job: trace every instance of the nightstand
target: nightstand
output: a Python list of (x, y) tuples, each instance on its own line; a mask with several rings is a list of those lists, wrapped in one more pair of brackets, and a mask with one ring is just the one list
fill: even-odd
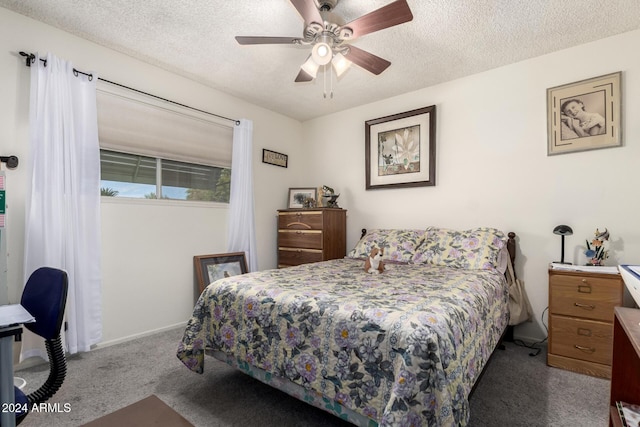
[(315, 208), (313, 209), (290, 209), (278, 211), (278, 268), (339, 258), (343, 258), (346, 254), (346, 210), (339, 208)]
[(604, 378), (611, 378), (614, 308), (623, 304), (624, 285), (620, 275), (578, 271), (564, 271), (549, 269), (549, 336), (547, 365)]

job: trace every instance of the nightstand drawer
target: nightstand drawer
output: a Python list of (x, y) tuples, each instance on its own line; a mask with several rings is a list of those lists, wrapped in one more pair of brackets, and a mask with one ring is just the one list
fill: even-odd
[(589, 320), (578, 319), (552, 315), (551, 323), (552, 327), (550, 336), (552, 337), (549, 350), (554, 354), (568, 357), (607, 365), (611, 364), (612, 357), (613, 325), (609, 323)]
[(286, 266), (284, 265), (292, 266), (302, 264), (323, 261), (323, 254), (321, 250), (308, 249), (286, 248), (281, 247), (278, 251), (278, 260), (279, 266)]
[(311, 230), (307, 231), (301, 230), (278, 230), (278, 246), (281, 247), (302, 248), (309, 249), (322, 249), (322, 231), (316, 230)]
[(613, 318), (613, 308), (622, 304), (620, 279), (617, 275), (610, 278), (594, 277), (590, 276), (552, 275), (550, 279), (550, 313), (594, 319), (612, 322)]
[(323, 230), (323, 211), (293, 211), (291, 212), (280, 212), (278, 216), (278, 229), (316, 230)]

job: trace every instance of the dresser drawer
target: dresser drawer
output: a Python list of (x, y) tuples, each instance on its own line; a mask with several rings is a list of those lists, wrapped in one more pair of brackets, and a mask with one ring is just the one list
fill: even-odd
[(307, 209), (294, 209), (278, 210), (277, 223), (277, 233), (278, 267), (285, 267), (340, 258), (344, 257), (346, 253), (346, 210), (335, 208), (311, 208)]
[(550, 346), (549, 351), (553, 354), (607, 365), (611, 365), (612, 356), (613, 326), (611, 323), (590, 320), (570, 318), (553, 315), (551, 317)]
[(311, 249), (322, 249), (322, 239), (323, 235), (322, 231), (316, 230), (310, 230), (306, 231), (302, 230), (278, 230), (278, 246), (281, 247), (300, 248)]
[(620, 279), (617, 275), (610, 278), (581, 275), (550, 275), (550, 313), (613, 322), (614, 307), (622, 304)]
[(295, 211), (293, 212), (280, 212), (278, 216), (278, 229), (318, 230), (322, 230), (323, 226), (323, 211)]
[(323, 261), (323, 255), (322, 250), (308, 249), (284, 248), (280, 247), (278, 251), (278, 260), (279, 266), (292, 266), (302, 264)]

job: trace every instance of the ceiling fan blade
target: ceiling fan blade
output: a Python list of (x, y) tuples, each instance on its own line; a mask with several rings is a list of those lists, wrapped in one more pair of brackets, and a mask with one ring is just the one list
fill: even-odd
[(315, 0), (291, 0), (291, 2), (305, 21), (305, 26), (309, 25), (310, 23), (315, 22), (321, 25), (323, 24), (323, 19), (314, 1)]
[(315, 78), (314, 77), (305, 72), (302, 68), (295, 79), (295, 82), (306, 82), (311, 81)]
[(269, 44), (295, 44), (302, 39), (296, 37), (287, 37), (255, 36), (236, 36), (235, 38), (239, 44), (244, 45)]
[(349, 51), (343, 55), (348, 59), (348, 60), (372, 73), (378, 75), (388, 68), (392, 64), (386, 60), (368, 52), (351, 45), (349, 45)]
[(359, 37), (377, 31), (407, 22), (411, 21), (413, 17), (412, 13), (408, 5), (406, 0), (398, 0), (383, 7), (358, 18), (344, 25), (343, 28), (350, 28), (353, 32), (352, 38)]

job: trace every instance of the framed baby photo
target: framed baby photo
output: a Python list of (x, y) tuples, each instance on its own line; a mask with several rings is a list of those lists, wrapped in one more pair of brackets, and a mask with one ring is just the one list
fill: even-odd
[(194, 256), (194, 265), (200, 293), (211, 283), (223, 278), (247, 273), (248, 271), (245, 254), (244, 252), (229, 253), (206, 255)]
[(622, 145), (621, 125), (621, 72), (613, 73), (547, 89), (548, 155), (552, 155), (611, 147), (617, 147)]

